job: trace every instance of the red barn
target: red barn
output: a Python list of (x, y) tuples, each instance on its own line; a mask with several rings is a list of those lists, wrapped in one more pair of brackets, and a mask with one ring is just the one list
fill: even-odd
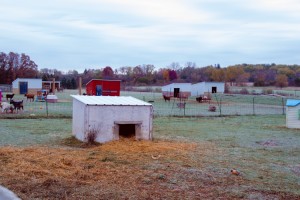
[(120, 80), (111, 80), (95, 79), (91, 79), (86, 85), (86, 91), (87, 95), (96, 96), (120, 96)]

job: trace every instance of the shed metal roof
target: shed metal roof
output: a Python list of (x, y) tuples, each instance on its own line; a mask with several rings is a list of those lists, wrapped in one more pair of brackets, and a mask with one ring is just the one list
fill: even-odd
[(291, 99), (287, 99), (286, 106), (293, 107), (294, 107), (300, 104), (300, 100)]
[(150, 106), (153, 104), (148, 103), (130, 96), (88, 96), (74, 95), (70, 95), (75, 99), (87, 105), (100, 105), (119, 106)]

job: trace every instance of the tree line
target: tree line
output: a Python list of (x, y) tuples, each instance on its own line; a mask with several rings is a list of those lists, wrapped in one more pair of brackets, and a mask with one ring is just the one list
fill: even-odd
[(184, 82), (195, 83), (205, 81), (226, 82), (233, 84), (242, 85), (251, 82), (256, 86), (276, 86), (280, 87), (293, 86), (300, 86), (300, 65), (268, 64), (238, 64), (226, 67), (222, 67), (218, 64), (200, 67), (193, 62), (186, 62), (183, 66), (178, 63), (174, 62), (167, 66), (161, 68), (157, 68), (151, 64), (146, 64), (135, 66), (124, 66), (114, 69), (110, 66), (100, 67), (96, 69), (85, 69), (81, 74), (76, 70), (72, 70), (65, 73), (56, 69), (43, 68), (38, 71), (38, 65), (25, 54), (19, 54), (11, 52), (7, 54), (0, 52), (0, 84), (10, 84), (17, 78), (42, 78), (45, 82), (54, 79), (61, 81), (62, 87), (72, 89), (77, 88), (78, 84), (78, 78), (81, 77), (83, 85), (92, 79), (116, 79), (121, 80), (124, 86), (135, 86), (158, 85), (163, 85), (175, 82)]

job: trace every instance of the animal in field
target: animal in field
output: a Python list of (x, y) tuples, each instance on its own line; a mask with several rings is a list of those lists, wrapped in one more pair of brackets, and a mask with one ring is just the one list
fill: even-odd
[(14, 96), (14, 93), (10, 94), (6, 94), (6, 99), (7, 101), (11, 100)]
[(35, 94), (34, 96), (34, 94), (30, 94), (26, 93), (27, 94), (23, 95), (27, 97), (27, 102), (29, 98), (29, 100), (31, 101), (29, 102), (34, 101)]
[(12, 114), (14, 109), (13, 105), (10, 104), (6, 102), (0, 102), (0, 105), (2, 113), (6, 112), (7, 114), (9, 110)]
[(170, 101), (171, 97), (169, 96), (163, 95), (163, 97), (165, 101), (166, 103), (166, 101)]
[(198, 97), (196, 97), (196, 101), (200, 103), (201, 103), (203, 98), (200, 96)]
[(10, 190), (2, 186), (0, 186), (0, 199), (7, 200), (20, 200), (22, 199), (18, 198), (16, 194), (15, 194)]
[(24, 110), (23, 105), (23, 100), (19, 101), (16, 101), (12, 100), (11, 99), (10, 104), (12, 104), (15, 110), (17, 111), (22, 109), (23, 110)]

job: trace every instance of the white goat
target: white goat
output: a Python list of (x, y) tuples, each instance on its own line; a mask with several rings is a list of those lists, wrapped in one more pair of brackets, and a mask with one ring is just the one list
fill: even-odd
[(5, 110), (6, 114), (9, 110), (11, 111), (15, 110), (14, 109), (13, 105), (10, 104), (6, 102), (2, 102), (1, 104), (0, 102), (0, 106), (2, 109), (2, 114)]
[(2, 186), (0, 186), (0, 199), (3, 200), (21, 200), (21, 199), (17, 197), (17, 195), (13, 193), (13, 192), (6, 188)]

